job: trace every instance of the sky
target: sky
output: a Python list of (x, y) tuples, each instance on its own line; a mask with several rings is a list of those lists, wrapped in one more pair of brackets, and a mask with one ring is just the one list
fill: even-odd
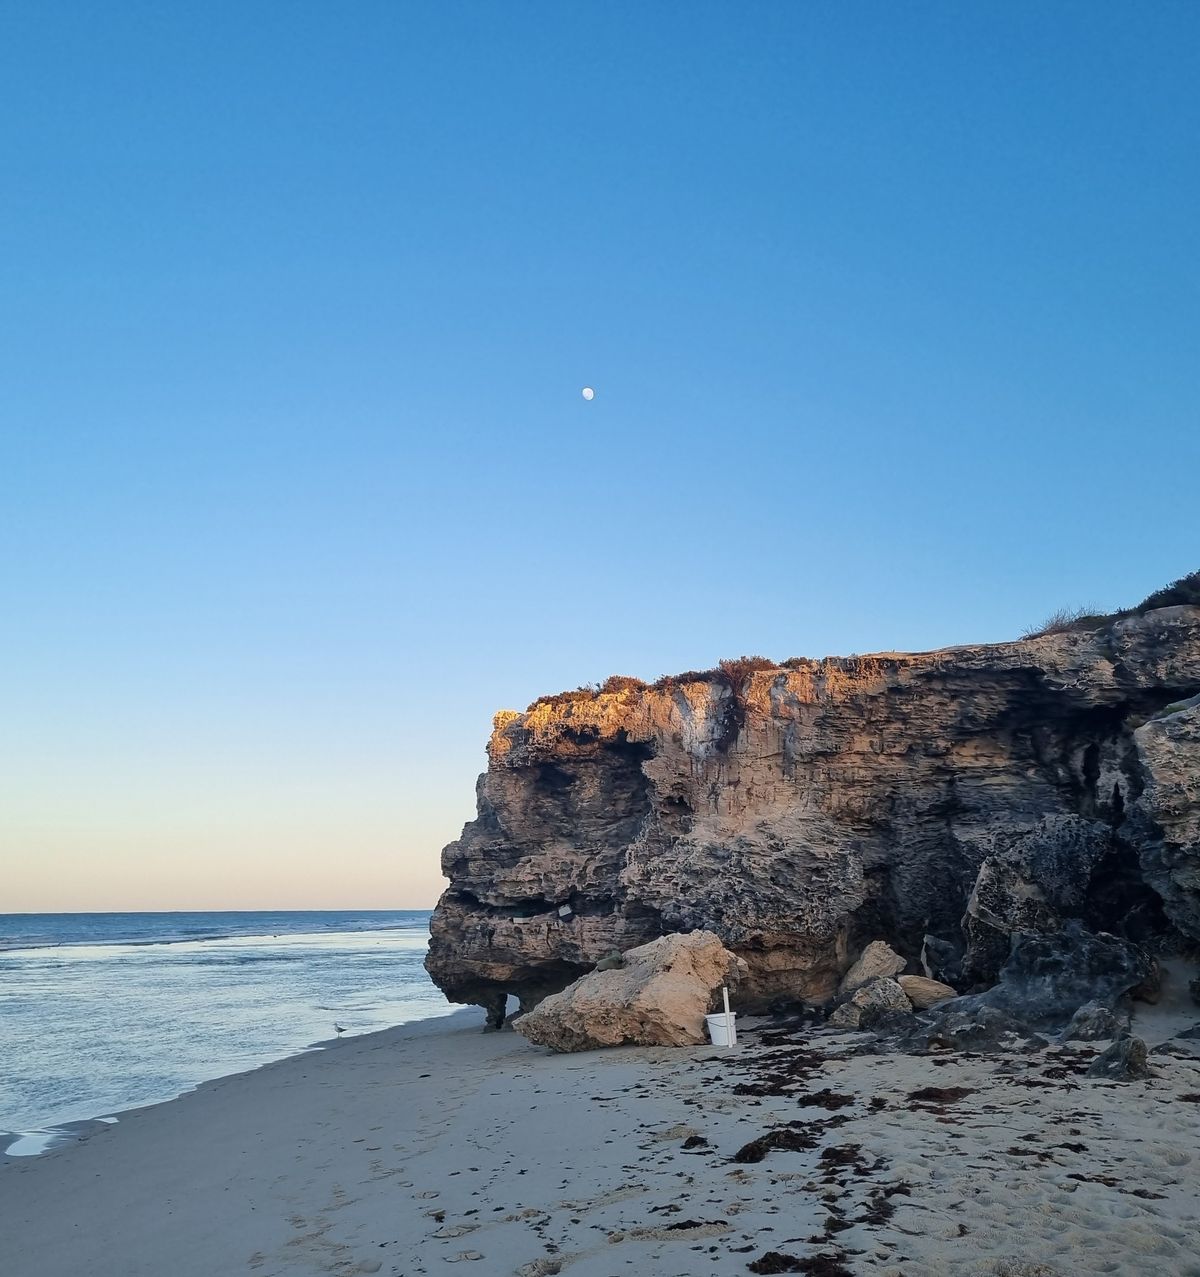
[(1116, 607), (1200, 566), (1200, 339), (1200, 8), (1191, 3), (600, 3), (116, 3), (0, 2), (0, 910), (429, 907), (442, 887), (437, 854), (471, 816), (493, 712), (617, 672), (649, 678), (748, 652), (782, 659), (1010, 639), (1060, 606)]

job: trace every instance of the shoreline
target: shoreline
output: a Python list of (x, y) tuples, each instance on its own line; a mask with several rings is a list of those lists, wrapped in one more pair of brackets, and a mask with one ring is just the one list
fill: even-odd
[[(399, 1022), (381, 1029), (314, 1041), (299, 1049), (251, 1067), (205, 1079), (170, 1096), (122, 1108), (115, 1108), (87, 1117), (47, 1123), (40, 1127), (25, 1131), (0, 1130), (0, 1167), (10, 1160), (44, 1156), (58, 1149), (82, 1142), (109, 1126), (117, 1125), (129, 1116), (176, 1102), (213, 1084), (250, 1076), (286, 1062), (306, 1057), (316, 1052), (334, 1049), (348, 1042), (426, 1025), (452, 1027), (451, 1022), (460, 1017), (482, 1021), (482, 1012), (475, 1013), (472, 1008), (459, 1008), (440, 1015)], [(28, 1145), (18, 1152), (13, 1151), (14, 1145)]]
[(332, 1041), (338, 1024), (352, 1035), (381, 1030), (451, 1010), (422, 967), (428, 941), (428, 912), (344, 915), (338, 912), (265, 914), (253, 910), (237, 918), (202, 913), (176, 918), (157, 913), (133, 916), (83, 915), (0, 915), (0, 943), (20, 942), (0, 952), (0, 1005), (10, 1066), (0, 1071), (0, 1152), (30, 1155), (51, 1144), (77, 1138), (89, 1122), (133, 1108), (170, 1100), (209, 1080), (252, 1069)]
[[(998, 1053), (911, 1056), (869, 1053), (861, 1036), (748, 1022), (736, 1048), (633, 1048), (553, 1056), (511, 1032), (481, 1033), (482, 1012), (467, 1010), (357, 1037), (209, 1082), (174, 1100), (129, 1111), (119, 1122), (38, 1157), (0, 1160), (0, 1270), (8, 1277), (212, 1277), (382, 1273), (392, 1277), (433, 1277), (457, 1262), (486, 1277), (643, 1277), (809, 1270), (833, 1277), (983, 1274), (1072, 1274), (1153, 1271), (1173, 1277), (1196, 1277), (1195, 1243), (1200, 1234), (1200, 1053), (1173, 1035), (1200, 1018), (1175, 985), (1173, 1001), (1140, 1009), (1135, 1029), (1169, 1050), (1151, 1055), (1154, 1075), (1148, 1082), (1114, 1083), (1082, 1076), (1102, 1042)], [(778, 1267), (793, 1260), (821, 1263), (819, 1268)]]

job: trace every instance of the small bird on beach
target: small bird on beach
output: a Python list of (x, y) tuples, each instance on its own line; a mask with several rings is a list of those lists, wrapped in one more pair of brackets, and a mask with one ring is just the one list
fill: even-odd
[(333, 1028), (334, 1026), (337, 1036), (339, 1037), (347, 1030), (335, 1022)]

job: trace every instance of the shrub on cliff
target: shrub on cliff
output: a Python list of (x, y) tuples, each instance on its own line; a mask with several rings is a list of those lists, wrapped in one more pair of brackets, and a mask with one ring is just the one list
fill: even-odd
[(638, 678), (630, 676), (612, 675), (607, 678), (598, 690), (602, 694), (615, 694), (628, 691), (644, 691), (648, 686), (646, 682)]
[(1200, 606), (1200, 570), (1189, 574), (1152, 593), (1133, 608), (1121, 609), (1108, 613), (1101, 613), (1092, 608), (1058, 609), (1039, 626), (1031, 627), (1022, 634), (1022, 638), (1027, 639), (1081, 630), (1095, 630), (1107, 624), (1133, 616), (1139, 616), (1160, 608), (1183, 605)]
[(581, 701), (593, 701), (599, 693), (599, 688), (593, 684), (585, 684), (576, 689), (539, 697), (527, 707), (527, 712), (531, 712), (540, 705), (547, 705), (555, 708)]
[(814, 668), (819, 666), (820, 662), (812, 658), (806, 657), (791, 657), (782, 662), (782, 668), (793, 671), (797, 670)]
[(720, 660), (717, 667), (704, 670), (692, 670), (677, 674), (661, 676), (652, 686), (656, 691), (669, 691), (679, 686), (696, 682), (711, 683), (724, 682), (738, 696), (751, 673), (762, 670), (776, 670), (781, 668), (776, 662), (761, 656), (743, 656)]
[(752, 673), (765, 670), (774, 670), (779, 668), (775, 662), (761, 656), (743, 656), (736, 658), (724, 659), (719, 662), (719, 672), (735, 693), (740, 691)]
[(1023, 632), (1022, 638), (1029, 639), (1085, 629), (1095, 629), (1113, 619), (1113, 615), (1097, 613), (1092, 607), (1059, 608), (1039, 625), (1031, 627)]
[(1139, 614), (1154, 609), (1170, 606), (1187, 605), (1200, 606), (1200, 570), (1191, 573), (1152, 593), (1135, 609)]
[(601, 684), (585, 684), (573, 690), (540, 696), (528, 706), (527, 712), (534, 710), (539, 704), (556, 708), (574, 703), (594, 701), (600, 694), (612, 694), (630, 691), (643, 691), (649, 686), (643, 681), (633, 676), (611, 675)]
[(711, 683), (716, 681), (721, 677), (719, 669), (714, 669), (704, 670), (691, 670), (676, 674), (663, 675), (651, 685), (654, 691), (669, 691), (679, 686), (695, 682)]

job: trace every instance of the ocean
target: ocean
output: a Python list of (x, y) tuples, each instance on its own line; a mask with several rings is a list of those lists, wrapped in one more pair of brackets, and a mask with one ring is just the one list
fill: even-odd
[(0, 1152), (36, 1152), (52, 1143), (51, 1129), (174, 1097), (204, 1081), (261, 1065), (335, 1037), (335, 1022), (353, 1035), (446, 1013), (451, 1009), (424, 971), (430, 911), (359, 911), (355, 912), (252, 912), (0, 915)]

